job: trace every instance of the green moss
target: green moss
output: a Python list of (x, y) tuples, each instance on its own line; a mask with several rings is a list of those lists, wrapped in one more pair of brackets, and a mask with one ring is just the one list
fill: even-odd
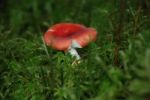
[[(43, 100), (47, 99), (54, 100), (114, 100), (148, 100), (150, 93), (150, 76), (149, 72), (150, 68), (150, 42), (149, 15), (145, 12), (147, 8), (142, 8), (140, 13), (136, 3), (127, 1), (126, 4), (125, 18), (123, 19), (124, 25), (120, 38), (120, 43), (117, 43), (119, 49), (118, 56), (119, 63), (116, 66), (114, 62), (115, 61), (116, 37), (115, 32), (117, 32), (119, 19), (119, 1), (99, 0), (77, 0), (73, 1), (69, 0), (47, 0), (43, 1), (31, 0), (22, 0), (18, 2), (2, 0), (0, 4), (0, 15), (0, 80), (1, 84), (0, 89), (0, 99), (5, 100), (9, 99), (20, 100), (26, 100), (30, 99), (35, 100)], [(93, 27), (97, 29), (98, 33), (96, 42), (90, 43), (87, 47), (78, 50), (82, 58), (80, 64), (73, 64), (74, 60), (69, 54), (54, 50), (52, 48), (46, 47), (41, 38), (49, 26), (61, 22), (81, 23), (89, 27)]]

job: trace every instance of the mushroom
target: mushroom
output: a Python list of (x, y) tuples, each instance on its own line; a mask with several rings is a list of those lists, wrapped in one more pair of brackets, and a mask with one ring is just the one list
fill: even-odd
[(53, 48), (54, 49), (62, 51), (66, 51), (70, 53), (71, 55), (76, 57), (78, 61), (80, 58), (80, 57), (76, 50), (76, 48), (82, 48), (88, 45), (91, 41), (95, 41), (96, 39), (97, 32), (96, 31), (94, 28), (88, 28), (84, 26), (79, 24), (67, 23), (58, 23), (60, 24), (56, 24), (49, 28), (47, 32), (45, 32), (44, 36), (44, 40), (47, 46), (49, 46)]

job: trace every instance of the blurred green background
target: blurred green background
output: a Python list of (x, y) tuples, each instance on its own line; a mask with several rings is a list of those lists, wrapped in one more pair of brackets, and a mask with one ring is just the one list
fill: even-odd
[[(43, 0), (45, 1), (39, 0), (0, 0), (0, 84), (0, 100), (149, 100), (150, 98), (150, 26), (150, 0)], [(64, 53), (45, 46), (42, 39), (44, 33), (50, 26), (62, 22), (67, 22), (83, 24), (88, 27), (94, 27), (98, 32), (97, 40), (93, 43), (90, 43), (87, 47), (78, 50), (82, 58), (79, 64), (72, 64), (75, 59), (71, 57), (68, 53)]]

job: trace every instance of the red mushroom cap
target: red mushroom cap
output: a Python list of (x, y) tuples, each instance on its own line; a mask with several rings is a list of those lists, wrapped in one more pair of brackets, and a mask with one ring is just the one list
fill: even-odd
[(61, 24), (57, 24), (49, 28), (47, 32), (44, 35), (44, 40), (46, 44), (46, 45), (50, 46), (55, 49), (58, 50), (67, 50), (70, 46), (73, 40), (74, 40), (79, 43), (81, 47), (83, 47), (87, 45), (88, 45), (88, 43), (95, 40), (96, 38), (97, 33), (95, 29), (93, 28), (88, 28), (84, 26), (79, 24), (67, 23), (59, 23)]

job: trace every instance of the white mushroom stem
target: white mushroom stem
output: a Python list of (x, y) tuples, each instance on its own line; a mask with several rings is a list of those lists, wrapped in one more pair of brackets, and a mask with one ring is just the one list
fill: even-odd
[(68, 51), (74, 58), (75, 56), (78, 61), (80, 58), (81, 58), (76, 49), (75, 48), (72, 48), (68, 49)]
[(80, 44), (75, 40), (72, 40), (72, 42), (69, 48), (68, 47), (68, 51), (74, 58), (75, 56), (78, 61), (80, 58), (81, 58), (76, 49), (77, 48), (82, 48)]

